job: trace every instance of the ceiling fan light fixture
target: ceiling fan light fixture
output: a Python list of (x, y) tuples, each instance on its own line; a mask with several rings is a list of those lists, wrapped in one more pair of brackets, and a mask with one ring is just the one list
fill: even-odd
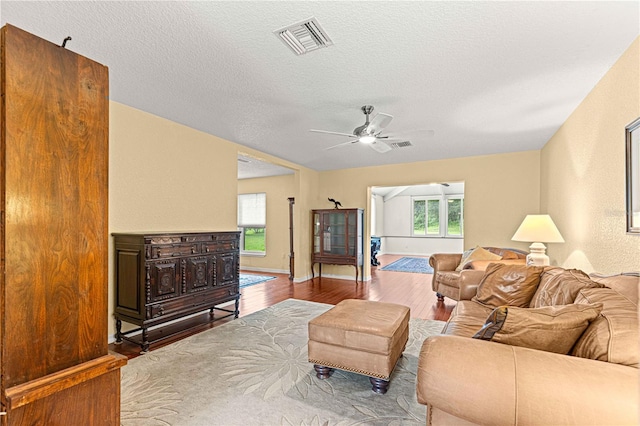
[(359, 142), (366, 144), (370, 144), (374, 142), (376, 140), (376, 136), (366, 135), (364, 136), (359, 137)]

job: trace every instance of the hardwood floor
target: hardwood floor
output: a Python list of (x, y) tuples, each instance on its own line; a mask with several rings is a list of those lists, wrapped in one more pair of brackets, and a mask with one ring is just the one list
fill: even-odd
[[(241, 289), (242, 296), (240, 300), (240, 317), (250, 314), (290, 298), (330, 304), (336, 304), (348, 298), (387, 302), (400, 304), (410, 307), (412, 318), (447, 320), (456, 302), (447, 299), (440, 303), (431, 288), (432, 275), (428, 274), (381, 271), (380, 268), (402, 257), (398, 255), (379, 255), (378, 259), (382, 265), (372, 268), (372, 279), (364, 283), (324, 277), (293, 284), (289, 280), (287, 274), (269, 274), (247, 271), (242, 272), (252, 274), (276, 276), (276, 279)], [(187, 320), (195, 327), (187, 332), (182, 333), (151, 346), (151, 351), (192, 334), (223, 324), (233, 319), (227, 318), (212, 322), (208, 322), (209, 316), (206, 312)], [(121, 345), (110, 344), (109, 349), (132, 358), (139, 355), (140, 347), (124, 341)]]

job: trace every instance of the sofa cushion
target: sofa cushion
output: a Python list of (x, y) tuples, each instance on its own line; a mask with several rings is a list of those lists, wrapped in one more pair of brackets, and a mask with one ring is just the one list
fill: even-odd
[(448, 321), (442, 330), (442, 334), (459, 336), (464, 337), (472, 337), (479, 329), (483, 325), (486, 318), (493, 309), (468, 300), (462, 300), (457, 303), (452, 312)]
[(629, 272), (613, 275), (609, 275), (591, 274), (590, 277), (593, 281), (603, 284), (604, 286), (612, 289), (619, 293), (637, 306), (638, 302), (640, 283), (640, 272)]
[(539, 266), (530, 266), (518, 264), (511, 264), (493, 263), (488, 266), (483, 277), (478, 286), (477, 293), (472, 300), (487, 306), (498, 307), (504, 305), (527, 308), (538, 286), (543, 267)]
[(633, 302), (623, 295), (610, 288), (591, 288), (581, 290), (576, 299), (575, 304), (592, 303), (598, 302), (603, 304), (601, 315), (593, 321), (576, 343), (571, 354), (580, 357), (631, 366), (638, 368), (639, 358), (639, 352), (637, 304)]
[(573, 304), (580, 290), (584, 288), (601, 288), (605, 285), (594, 281), (585, 273), (576, 269), (566, 269), (558, 267), (545, 267), (540, 277), (540, 283), (530, 303), (530, 307), (535, 308), (546, 306)]
[(549, 306), (538, 308), (523, 308), (507, 306), (502, 306), (493, 310), (487, 319), (485, 325), (472, 337), (479, 339), (562, 354), (568, 354), (582, 333), (599, 314), (602, 308), (602, 304), (571, 304), (560, 306)]
[(464, 252), (460, 263), (456, 269), (456, 271), (461, 271), (466, 263), (476, 260), (498, 260), (502, 259), (502, 256), (493, 253), (479, 246), (474, 249), (470, 251), (469, 250)]

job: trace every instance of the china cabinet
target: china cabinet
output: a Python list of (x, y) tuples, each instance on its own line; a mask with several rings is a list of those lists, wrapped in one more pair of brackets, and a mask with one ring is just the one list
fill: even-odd
[(363, 209), (326, 209), (312, 210), (312, 277), (315, 276), (314, 265), (318, 263), (318, 274), (322, 276), (322, 264), (351, 265), (355, 267), (356, 275), (356, 282), (363, 274), (363, 246)]

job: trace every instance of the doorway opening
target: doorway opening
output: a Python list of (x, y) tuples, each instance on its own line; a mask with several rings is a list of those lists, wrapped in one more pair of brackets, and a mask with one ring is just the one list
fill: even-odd
[[(370, 235), (372, 247), (379, 242), (378, 254), (390, 254), (408, 256), (429, 256), (435, 253), (462, 253), (464, 245), (464, 182), (439, 182), (439, 183), (378, 187), (371, 187)], [(372, 251), (372, 266), (374, 261)]]

